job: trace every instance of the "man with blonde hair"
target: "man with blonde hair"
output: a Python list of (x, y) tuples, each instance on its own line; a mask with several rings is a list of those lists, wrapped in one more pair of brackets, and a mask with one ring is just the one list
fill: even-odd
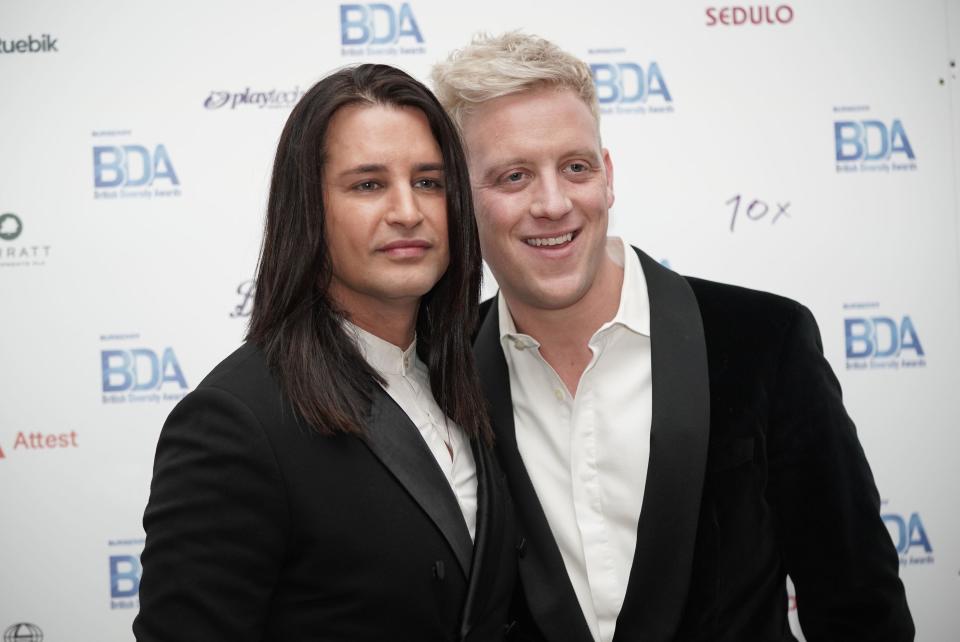
[(839, 385), (824, 357), (816, 324), (808, 309), (783, 297), (677, 275), (619, 239), (607, 238), (608, 212), (614, 201), (613, 162), (600, 142), (597, 98), (588, 65), (541, 38), (514, 32), (497, 37), (479, 37), (433, 69), (437, 95), (462, 131), (466, 148), (482, 249), (501, 290), (483, 312), (475, 350), (496, 433), (498, 454), (510, 484), (524, 538), (519, 544), (522, 587), (519, 630), (554, 641), (690, 640), (745, 642), (792, 639), (787, 618), (786, 574), (796, 585), (800, 620), (807, 640), (911, 640), (914, 629), (898, 573), (898, 557), (879, 515), (879, 495), (852, 423), (843, 408)]

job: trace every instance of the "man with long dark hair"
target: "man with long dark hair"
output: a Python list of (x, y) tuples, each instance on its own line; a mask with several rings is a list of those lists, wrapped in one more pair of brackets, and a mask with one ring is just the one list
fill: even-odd
[(469, 335), (476, 322), (481, 263), (464, 156), (453, 125), (429, 90), (403, 72), (384, 65), (363, 65), (335, 73), (316, 84), (295, 107), (282, 133), (275, 162), (248, 342), (214, 369), (170, 414), (159, 439), (150, 499), (143, 521), (147, 535), (135, 635), (139, 641), (213, 640), (489, 640), (502, 638), (514, 574), (513, 520), (504, 484), (489, 450), (490, 430), (470, 352)]

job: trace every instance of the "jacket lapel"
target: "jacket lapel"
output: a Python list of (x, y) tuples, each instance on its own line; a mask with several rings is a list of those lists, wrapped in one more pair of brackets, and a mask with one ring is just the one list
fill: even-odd
[(370, 420), (367, 425), (366, 443), (375, 456), (380, 460), (427, 514), (444, 536), (454, 553), (465, 576), (470, 576), (473, 545), (459, 505), (447, 479), (415, 426), (403, 411), (387, 393), (377, 386), (373, 393)]
[(508, 368), (500, 344), (498, 312), (495, 298), (483, 321), (474, 344), (476, 363), (489, 407), (491, 421), (496, 435), (496, 450), (502, 467), (506, 475), (515, 506), (521, 536), (529, 540), (526, 546), (520, 545), (519, 573), (528, 605), (538, 627), (551, 640), (592, 642), (592, 637), (583, 616), (557, 546), (517, 448)]
[(476, 439), (471, 439), (471, 446), (477, 470), (477, 516), (472, 571), (469, 580), (461, 624), (461, 639), (466, 639), (475, 623), (475, 618), (483, 614), (490, 597), (500, 568), (500, 560), (505, 555), (513, 555), (512, 543), (504, 531), (507, 527), (508, 517), (506, 511), (510, 509), (509, 500), (496, 476), (500, 474), (487, 447), (480, 445)]
[(709, 433), (709, 386), (705, 337), (698, 304), (694, 294), (684, 278), (662, 266), (637, 249), (647, 286), (650, 304), (653, 392), (650, 454), (646, 485), (638, 528), (636, 549), (626, 594), (616, 625), (615, 642), (641, 639), (647, 642), (671, 640), (679, 625), (689, 586), (704, 477)]

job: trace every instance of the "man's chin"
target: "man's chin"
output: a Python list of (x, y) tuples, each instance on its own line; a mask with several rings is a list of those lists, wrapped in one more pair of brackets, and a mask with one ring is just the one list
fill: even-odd
[(527, 287), (522, 291), (516, 291), (512, 297), (510, 293), (505, 293), (508, 304), (514, 301), (527, 308), (545, 311), (559, 311), (571, 308), (581, 301), (586, 293), (586, 289), (573, 284), (545, 284), (536, 288)]

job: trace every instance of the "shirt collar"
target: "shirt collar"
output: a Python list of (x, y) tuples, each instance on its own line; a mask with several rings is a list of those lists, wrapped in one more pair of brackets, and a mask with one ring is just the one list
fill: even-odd
[[(650, 337), (650, 315), (648, 293), (645, 279), (639, 259), (628, 244), (620, 237), (609, 237), (607, 241), (607, 255), (625, 270), (618, 309), (613, 319), (605, 323), (597, 330), (597, 334), (615, 325), (621, 325), (638, 334)], [(502, 342), (506, 339), (528, 348), (540, 346), (539, 342), (529, 336), (518, 332), (503, 295), (499, 293), (497, 299), (500, 337)]]
[(416, 353), (416, 337), (405, 351), (356, 325), (344, 319), (344, 327), (355, 337), (357, 345), (369, 365), (383, 375), (393, 374), (406, 376), (416, 367), (418, 360)]
[(621, 325), (638, 334), (650, 337), (650, 315), (648, 293), (645, 279), (639, 259), (628, 244), (620, 238), (612, 237), (608, 239), (607, 247), (608, 255), (624, 269), (624, 276), (618, 310), (613, 319), (602, 326), (598, 332), (617, 324)]

